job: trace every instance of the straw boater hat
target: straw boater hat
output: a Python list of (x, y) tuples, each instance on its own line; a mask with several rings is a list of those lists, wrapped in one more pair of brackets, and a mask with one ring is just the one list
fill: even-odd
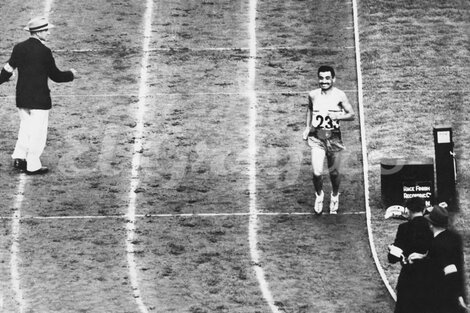
[(31, 32), (37, 32), (47, 30), (54, 27), (54, 25), (50, 24), (47, 18), (45, 17), (35, 17), (29, 21), (26, 27), (24, 27), (24, 30)]

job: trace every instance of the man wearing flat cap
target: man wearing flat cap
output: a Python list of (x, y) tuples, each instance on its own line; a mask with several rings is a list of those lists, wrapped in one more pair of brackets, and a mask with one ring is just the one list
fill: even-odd
[(51, 49), (44, 44), (49, 34), (49, 29), (53, 27), (45, 17), (37, 17), (30, 20), (24, 29), (30, 33), (30, 38), (14, 46), (10, 59), (0, 72), (0, 84), (6, 82), (13, 76), (14, 70), (18, 69), (18, 77), (16, 89), (16, 103), (20, 118), (20, 125), (16, 145), (12, 155), (14, 167), (31, 175), (48, 173), (48, 168), (42, 166), (40, 159), (46, 145), (49, 111), (52, 105), (48, 83), (48, 78), (58, 83), (72, 81), (76, 75), (76, 71), (72, 69), (68, 71), (62, 71), (57, 68)]
[(428, 256), (430, 263), (431, 292), (429, 297), (432, 310), (429, 312), (436, 313), (458, 313), (467, 312), (466, 307), (466, 295), (464, 273), (464, 262), (462, 240), (459, 234), (452, 230), (448, 229), (449, 217), (447, 209), (442, 205), (434, 205), (430, 213), (424, 216), (428, 221), (434, 237)]

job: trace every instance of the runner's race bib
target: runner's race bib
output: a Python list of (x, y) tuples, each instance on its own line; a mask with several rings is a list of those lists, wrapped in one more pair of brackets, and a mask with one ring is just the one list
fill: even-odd
[(328, 111), (319, 111), (314, 114), (312, 122), (312, 126), (315, 128), (317, 137), (320, 139), (329, 139), (332, 135), (332, 131), (335, 130), (339, 129), (340, 126), (338, 121), (333, 119), (328, 115)]

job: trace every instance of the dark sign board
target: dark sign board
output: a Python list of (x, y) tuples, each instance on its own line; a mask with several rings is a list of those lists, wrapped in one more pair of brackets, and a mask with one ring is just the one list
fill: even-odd
[(434, 164), (432, 158), (408, 159), (397, 158), (397, 159), (386, 158), (381, 160), (381, 191), (383, 204), (386, 208), (392, 205), (403, 205), (406, 200), (414, 196), (420, 197), (424, 198), (427, 204), (433, 204), (435, 195), (434, 184)]

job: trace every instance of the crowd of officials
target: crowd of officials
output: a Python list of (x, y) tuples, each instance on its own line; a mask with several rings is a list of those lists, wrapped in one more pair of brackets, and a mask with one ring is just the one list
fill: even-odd
[(388, 260), (392, 263), (400, 262), (401, 268), (397, 285), (397, 301), (395, 307), (395, 313), (467, 313), (463, 247), (460, 235), (449, 227), (449, 214), (444, 204), (435, 205), (429, 208), (425, 208), (425, 202), (420, 198), (412, 198), (407, 201), (405, 207), (405, 217), (409, 220), (399, 225), (394, 243), (389, 246)]

